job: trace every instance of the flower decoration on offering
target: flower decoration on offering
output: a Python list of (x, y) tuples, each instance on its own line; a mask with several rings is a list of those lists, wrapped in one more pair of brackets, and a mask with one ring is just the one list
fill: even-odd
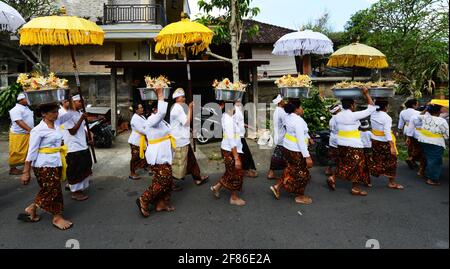
[(275, 83), (279, 88), (290, 87), (306, 87), (308, 88), (312, 86), (312, 82), (311, 78), (307, 75), (303, 75), (299, 74), (296, 78), (290, 75), (286, 75), (276, 80)]
[(24, 73), (20, 73), (17, 79), (17, 83), (19, 83), (25, 91), (38, 90), (43, 90), (64, 89), (68, 89), (69, 85), (67, 80), (56, 77), (54, 73), (50, 73), (48, 77), (43, 76), (35, 73), (30, 76)]
[(150, 89), (161, 88), (169, 88), (170, 84), (171, 86), (171, 81), (168, 80), (168, 78), (162, 75), (159, 76), (154, 78), (150, 77), (152, 76), (147, 76), (143, 77), (145, 78), (146, 87)]
[(241, 91), (245, 91), (247, 85), (240, 81), (233, 83), (227, 78), (226, 78), (221, 81), (215, 80), (214, 81), (212, 85), (213, 86), (215, 90), (226, 90)]
[(395, 81), (388, 81), (368, 82), (366, 83), (354, 81), (343, 81), (336, 84), (335, 84), (333, 88), (340, 89), (350, 89), (366, 87), (369, 88), (394, 88), (395, 86)]

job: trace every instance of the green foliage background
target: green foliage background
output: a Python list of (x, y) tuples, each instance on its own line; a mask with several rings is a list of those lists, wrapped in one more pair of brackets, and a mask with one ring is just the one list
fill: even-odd
[(16, 99), (19, 93), (23, 91), (21, 86), (17, 83), (14, 83), (7, 88), (3, 90), (0, 90), (0, 117), (4, 117), (7, 116), (10, 109), (13, 108), (16, 102)]

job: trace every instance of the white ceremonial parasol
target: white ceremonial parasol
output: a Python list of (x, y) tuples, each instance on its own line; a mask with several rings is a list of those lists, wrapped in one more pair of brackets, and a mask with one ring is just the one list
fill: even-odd
[[(274, 44), (274, 48), (272, 54), (280, 56), (302, 56), (302, 61), (301, 65), (303, 69), (303, 73), (310, 75), (311, 69), (311, 61), (310, 54), (316, 54), (323, 55), (333, 53), (333, 43), (328, 37), (321, 33), (310, 30), (305, 30), (303, 31), (295, 32), (287, 34), (282, 37)], [(301, 70), (297, 64), (297, 71)]]
[(24, 24), (25, 24), (25, 21), (18, 11), (13, 8), (5, 3), (1, 1), (0, 2), (0, 31), (5, 31), (14, 32)]
[(329, 54), (334, 52), (333, 47), (333, 43), (328, 37), (321, 33), (308, 30), (303, 31), (295, 32), (287, 34), (282, 37), (274, 44), (274, 48), (271, 54), (282, 56), (301, 56), (309, 54), (321, 54), (319, 55)]

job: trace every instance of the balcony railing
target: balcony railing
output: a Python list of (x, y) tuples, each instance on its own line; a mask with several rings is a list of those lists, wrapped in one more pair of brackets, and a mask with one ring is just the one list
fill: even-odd
[(166, 14), (164, 8), (160, 5), (137, 4), (121, 5), (110, 5), (104, 4), (104, 9), (103, 24), (133, 23), (142, 23), (157, 24), (165, 26), (166, 24)]

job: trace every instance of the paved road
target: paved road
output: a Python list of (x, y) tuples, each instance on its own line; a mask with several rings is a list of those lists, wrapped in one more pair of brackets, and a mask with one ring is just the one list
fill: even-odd
[[(20, 186), (18, 178), (7, 176), (6, 155), (7, 143), (0, 142), (1, 161), (0, 174), (0, 248), (64, 248), (67, 239), (78, 239), (82, 248), (271, 248), (364, 248), (367, 239), (378, 239), (381, 248), (449, 248), (449, 208), (448, 163), (445, 169), (443, 184), (440, 188), (427, 186), (402, 164), (399, 168), (399, 182), (406, 186), (404, 192), (387, 189), (385, 179), (374, 180), (374, 186), (367, 197), (354, 197), (349, 194), (349, 183), (338, 182), (337, 191), (331, 192), (327, 189), (321, 167), (312, 168), (312, 180), (306, 191), (314, 200), (313, 204), (307, 206), (294, 204), (293, 197), (284, 193), (279, 201), (275, 200), (268, 188), (271, 184), (264, 176), (254, 179), (246, 179), (242, 196), (248, 203), (245, 207), (239, 208), (228, 205), (228, 193), (223, 192), (221, 200), (215, 200), (209, 190), (209, 184), (199, 187), (195, 186), (190, 178), (182, 183), (184, 190), (173, 194), (173, 202), (177, 209), (174, 213), (156, 213), (147, 219), (141, 219), (134, 201), (150, 182), (150, 177), (134, 182), (125, 179), (128, 167), (128, 147), (123, 141), (113, 149), (99, 150), (100, 163), (96, 165), (94, 180), (89, 192), (91, 198), (84, 202), (71, 201), (68, 193), (64, 192), (65, 204), (65, 215), (75, 223), (70, 231), (57, 231), (51, 224), (51, 217), (45, 214), (39, 223), (30, 224), (17, 221), (16, 216), (33, 198), (37, 191), (35, 179), (29, 186)], [(219, 170), (211, 176), (211, 182), (215, 182), (219, 177), (223, 165), (213, 164), (204, 157), (210, 153), (200, 153), (201, 165), (209, 171)], [(255, 153), (261, 172), (267, 164), (258, 161), (262, 154)]]

